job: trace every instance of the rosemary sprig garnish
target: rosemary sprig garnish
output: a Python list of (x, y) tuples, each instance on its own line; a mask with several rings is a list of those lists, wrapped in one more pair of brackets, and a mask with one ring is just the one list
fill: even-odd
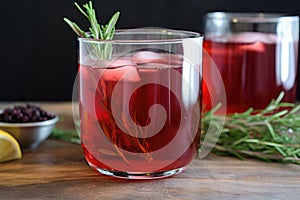
[[(64, 18), (64, 20), (73, 30), (79, 37), (86, 38), (90, 38), (102, 40), (112, 40), (115, 32), (115, 26), (118, 20), (120, 13), (121, 12), (117, 12), (114, 14), (106, 25), (100, 25), (97, 20), (96, 11), (94, 10), (92, 1), (87, 2), (89, 3), (83, 4), (82, 8), (78, 3), (74, 3), (77, 8), (88, 20), (90, 24), (89, 33), (88, 33), (80, 28), (77, 24), (67, 18)], [(94, 43), (93, 44), (97, 51), (97, 57), (101, 59), (109, 59), (111, 55), (112, 51), (112, 47), (111, 44), (96, 44), (96, 48)]]
[[(296, 106), (291, 103), (280, 103), (284, 95), (282, 92), (277, 99), (272, 101), (266, 108), (260, 111), (256, 111), (250, 109), (243, 113), (237, 113), (226, 117), (223, 129), (221, 130), (221, 134), (213, 150), (214, 153), (222, 155), (232, 155), (244, 160), (247, 157), (257, 158), (266, 161), (273, 161), (300, 164), (300, 113), (298, 112), (300, 109), (300, 105)], [(204, 137), (208, 126), (211, 125), (217, 127), (220, 122), (221, 124), (221, 117), (212, 113), (205, 113), (202, 119), (202, 137)], [(214, 123), (210, 123), (212, 119)]]

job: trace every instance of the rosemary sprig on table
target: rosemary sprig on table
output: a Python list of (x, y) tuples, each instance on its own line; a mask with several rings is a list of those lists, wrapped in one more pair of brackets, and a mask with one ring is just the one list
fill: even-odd
[(55, 127), (52, 131), (50, 138), (56, 139), (60, 140), (77, 144), (81, 144), (81, 141), (79, 136), (76, 130), (70, 129), (66, 130)]
[[(115, 32), (115, 26), (118, 20), (120, 13), (121, 12), (117, 12), (114, 14), (106, 25), (100, 25), (98, 22), (95, 10), (94, 10), (92, 1), (87, 2), (89, 3), (83, 4), (83, 8), (76, 3), (77, 2), (74, 3), (77, 8), (88, 20), (90, 24), (89, 33), (88, 33), (80, 28), (77, 24), (67, 18), (64, 18), (64, 20), (73, 30), (79, 37), (86, 38), (91, 38), (101, 40), (112, 40)], [(99, 44), (93, 44), (97, 52), (96, 54), (98, 58), (103, 59), (109, 59), (111, 55), (112, 51), (112, 47), (111, 44), (101, 44), (97, 43)]]
[[(300, 105), (296, 106), (291, 103), (280, 103), (284, 95), (282, 92), (277, 99), (272, 101), (265, 109), (258, 111), (250, 109), (243, 113), (237, 113), (226, 117), (224, 126), (217, 142), (213, 149), (214, 153), (222, 155), (232, 155), (244, 160), (247, 157), (252, 157), (267, 161), (287, 162), (291, 163), (300, 164), (300, 113), (297, 112), (300, 110)], [(202, 121), (202, 137), (204, 137), (206, 129), (210, 125), (218, 127), (218, 124), (221, 123), (221, 116), (208, 112), (204, 114)], [(212, 119), (214, 123), (210, 123)]]
[[(221, 134), (216, 144), (213, 148), (213, 152), (220, 155), (232, 155), (244, 160), (249, 157), (256, 158), (266, 161), (271, 161), (291, 163), (300, 164), (300, 105), (296, 105), (292, 103), (282, 103), (281, 101), (284, 95), (282, 92), (277, 99), (272, 101), (265, 109), (258, 111), (250, 109), (243, 113), (237, 113), (226, 117), (224, 126), (222, 126), (223, 122), (223, 117), (212, 112), (203, 112), (201, 127), (201, 135), (203, 139), (206, 135), (206, 132), (209, 126), (214, 126), (216, 131), (218, 128)], [(80, 139), (76, 131), (77, 130), (62, 130), (55, 128), (51, 136), (53, 138), (80, 144)]]

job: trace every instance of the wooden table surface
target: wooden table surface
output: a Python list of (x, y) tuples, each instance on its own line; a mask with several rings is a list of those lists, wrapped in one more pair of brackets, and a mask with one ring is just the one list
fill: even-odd
[[(28, 150), (23, 150), (23, 157), (22, 159), (0, 164), (0, 200), (27, 199), (128, 199), (245, 199), (300, 199), (300, 166), (291, 164), (268, 163), (256, 160), (252, 160), (242, 161), (235, 158), (210, 155), (203, 159), (196, 158), (183, 173), (172, 177), (158, 180), (139, 181), (121, 180), (108, 177), (99, 174), (91, 169), (85, 162), (80, 145), (49, 139), (35, 149)], [(61, 128), (73, 128), (72, 116), (70, 103), (44, 103), (40, 105), (44, 108), (55, 112), (60, 115), (61, 119), (57, 126)], [(7, 104), (1, 103), (0, 109)]]

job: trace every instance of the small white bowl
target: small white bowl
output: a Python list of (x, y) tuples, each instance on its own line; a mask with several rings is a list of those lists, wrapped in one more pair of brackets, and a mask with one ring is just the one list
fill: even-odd
[(39, 122), (19, 123), (14, 123), (0, 122), (0, 129), (5, 131), (9, 133), (17, 139), (19, 143), (22, 148), (34, 148), (38, 146), (41, 142), (47, 139), (50, 135), (55, 125), (59, 118), (56, 114), (55, 118), (48, 120)]

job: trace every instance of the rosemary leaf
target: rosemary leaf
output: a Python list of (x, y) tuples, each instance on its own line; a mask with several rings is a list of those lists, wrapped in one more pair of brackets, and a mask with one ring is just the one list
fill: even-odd
[(84, 37), (84, 38), (88, 37), (88, 33), (87, 35), (83, 30), (80, 29), (78, 25), (67, 18), (64, 18), (64, 20), (73, 30), (79, 37)]
[(76, 130), (66, 130), (60, 129), (55, 127), (52, 131), (50, 138), (55, 139), (62, 140), (68, 142), (74, 143), (77, 144), (81, 144), (80, 138)]
[(115, 26), (118, 20), (120, 13), (121, 12), (116, 12), (109, 21), (108, 23), (103, 30), (104, 30), (104, 37), (103, 35), (104, 39), (110, 40), (111, 39), (112, 39), (114, 31), (115, 31)]

